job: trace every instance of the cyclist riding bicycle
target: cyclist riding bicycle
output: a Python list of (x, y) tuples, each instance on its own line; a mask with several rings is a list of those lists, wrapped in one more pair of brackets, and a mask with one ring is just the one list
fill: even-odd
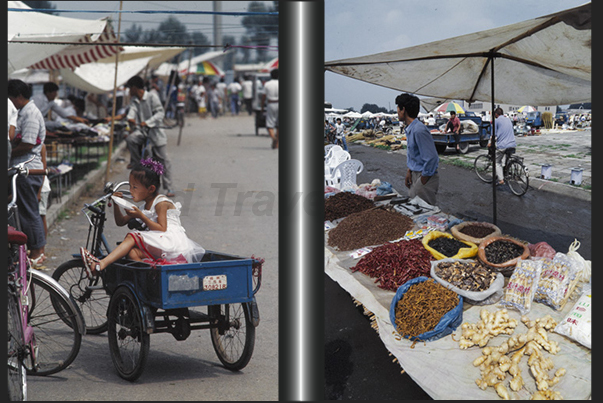
[[(503, 109), (499, 107), (494, 110), (495, 122), (495, 133), (496, 155), (496, 177), (500, 185), (504, 184), (504, 180), (502, 162), (505, 155), (508, 157), (515, 152), (516, 145), (512, 120), (503, 114)], [(492, 138), (487, 146), (492, 150)]]

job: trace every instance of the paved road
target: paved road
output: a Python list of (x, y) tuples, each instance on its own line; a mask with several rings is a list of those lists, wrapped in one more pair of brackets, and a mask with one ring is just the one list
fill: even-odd
[[(325, 399), (336, 400), (372, 400), (376, 398), (403, 400), (432, 399), (406, 374), (400, 374), (400, 365), (392, 362), (392, 358), (360, 309), (355, 307), (350, 296), (325, 274)], [(580, 252), (584, 258), (591, 259), (591, 202), (581, 195), (580, 199), (567, 195), (566, 185), (559, 184), (556, 191), (540, 190), (532, 188), (521, 198), (516, 197), (504, 186), (497, 191), (497, 224), (503, 232), (533, 243), (545, 241), (559, 251), (566, 252), (571, 242), (576, 238), (581, 242)], [(479, 180), (470, 169), (440, 163), (440, 187), (438, 195), (438, 205), (443, 211), (463, 219), (492, 222), (492, 187)], [(404, 153), (395, 153), (360, 145), (350, 145), (351, 157), (363, 161), (364, 170), (358, 177), (357, 183), (368, 183), (376, 178), (391, 183), (396, 190), (406, 195), (403, 179), (406, 168), (406, 157)], [(471, 151), (468, 155), (474, 158), (477, 153)], [(576, 192), (584, 192), (579, 189), (569, 188)], [(552, 185), (542, 189), (553, 189)]]
[[(168, 130), (168, 148), (172, 161), (176, 194), (175, 200), (183, 203), (182, 221), (188, 235), (207, 249), (245, 256), (253, 255), (265, 258), (262, 286), (257, 296), (261, 319), (256, 335), (255, 351), (248, 366), (236, 374), (222, 367), (212, 347), (208, 331), (194, 331), (187, 340), (178, 342), (169, 334), (160, 334), (151, 336), (150, 355), (144, 372), (138, 381), (131, 383), (120, 379), (112, 366), (106, 334), (84, 336), (80, 353), (69, 368), (53, 376), (29, 379), (29, 400), (67, 400), (278, 400), (278, 224), (277, 171), (278, 151), (271, 149), (267, 133), (261, 129), (259, 137), (254, 135), (254, 119), (246, 115), (203, 120), (195, 117), (188, 119), (182, 134), (181, 144), (177, 147), (178, 129)], [(64, 218), (51, 226), (46, 252), (51, 257), (50, 269), (71, 258), (85, 242), (88, 227), (86, 219), (79, 212), (84, 202), (98, 198), (103, 179), (90, 186), (89, 195), (78, 200)], [(127, 180), (126, 160), (112, 164), (111, 181)], [(106, 233), (111, 243), (123, 239), (126, 231), (115, 226), (109, 216)]]

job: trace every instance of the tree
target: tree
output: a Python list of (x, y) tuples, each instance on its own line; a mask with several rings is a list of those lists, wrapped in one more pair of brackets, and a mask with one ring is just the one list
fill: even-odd
[(381, 112), (388, 113), (387, 109), (383, 107), (379, 107), (379, 106), (375, 104), (365, 103), (362, 107), (360, 113), (364, 113), (364, 112), (368, 111), (372, 113), (376, 113)]
[(126, 42), (132, 42), (130, 43), (139, 42), (143, 37), (143, 32), (142, 27), (141, 25), (133, 24), (131, 27), (124, 31), (124, 37), (123, 41)]
[[(278, 15), (247, 15), (242, 20), (242, 24), (245, 28), (251, 45), (260, 46), (269, 46), (272, 38), (278, 39)], [(266, 7), (264, 3), (253, 1), (247, 7), (249, 12), (278, 12), (278, 1), (274, 1), (272, 7)], [(256, 53), (258, 62), (267, 61), (267, 49), (257, 48)]]
[(187, 31), (186, 26), (179, 21), (175, 16), (169, 16), (159, 24), (158, 30), (161, 38), (160, 43), (173, 44), (173, 43), (184, 44), (188, 44), (190, 41), (190, 35)]

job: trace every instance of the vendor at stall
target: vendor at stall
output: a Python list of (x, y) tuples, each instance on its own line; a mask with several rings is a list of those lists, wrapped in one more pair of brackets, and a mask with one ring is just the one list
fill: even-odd
[(55, 100), (57, 97), (59, 88), (58, 85), (52, 82), (48, 82), (44, 84), (43, 90), (43, 94), (33, 95), (31, 99), (41, 112), (44, 117), (47, 130), (53, 131), (62, 125), (62, 123), (53, 121), (49, 116), (50, 111), (54, 112), (63, 118), (79, 123), (88, 123), (88, 119), (74, 115), (60, 106)]

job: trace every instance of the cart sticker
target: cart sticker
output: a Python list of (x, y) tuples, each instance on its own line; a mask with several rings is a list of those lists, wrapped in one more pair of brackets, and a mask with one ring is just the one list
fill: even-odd
[(203, 290), (205, 291), (218, 290), (222, 290), (227, 288), (227, 275), (216, 275), (214, 276), (207, 276), (203, 278)]
[(168, 279), (168, 291), (172, 292), (195, 291), (199, 289), (199, 277), (195, 276), (190, 277), (187, 275), (170, 275)]

